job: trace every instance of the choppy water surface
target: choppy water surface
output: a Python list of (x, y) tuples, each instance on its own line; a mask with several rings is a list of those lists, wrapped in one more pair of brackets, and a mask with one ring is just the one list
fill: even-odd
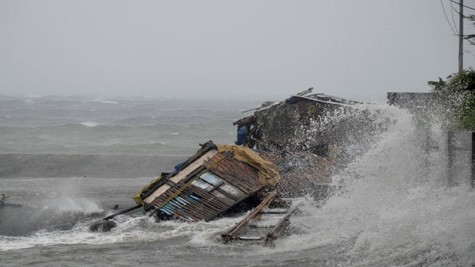
[(236, 243), (228, 245), (221, 244), (219, 235), (224, 229), (238, 221), (240, 217), (219, 219), (208, 223), (156, 222), (150, 218), (141, 216), (140, 212), (117, 217), (118, 226), (108, 233), (93, 233), (88, 231), (89, 224), (96, 219), (113, 212), (111, 208), (116, 204), (123, 208), (134, 204), (129, 197), (151, 178), (94, 178), (90, 177), (26, 178), (0, 178), (0, 191), (12, 196), (9, 200), (25, 205), (20, 209), (1, 209), (0, 214), (0, 257), (2, 266), (22, 265), (57, 266), (129, 265), (136, 264), (160, 266), (290, 266), (326, 265), (334, 266), (470, 266), (475, 260), (475, 194), (465, 186), (447, 187), (443, 154), (445, 140), (441, 131), (434, 127), (432, 138), (439, 151), (433, 151), (426, 158), (409, 114), (395, 108), (379, 106), (384, 116), (391, 116), (397, 122), (381, 135), (369, 150), (334, 177), (334, 181), (342, 186), (342, 190), (333, 196), (321, 208), (310, 198), (299, 199), (301, 213), (291, 218), (294, 233), (277, 241), (275, 248)]
[(91, 99), (75, 97), (34, 97), (18, 98), (0, 97), (0, 153), (67, 153), (138, 154), (187, 155), (194, 152), (198, 142), (205, 142), (211, 140), (227, 143), (234, 139), (235, 133), (233, 122), (243, 116), (241, 111), (258, 106), (259, 102), (245, 101), (222, 101), (157, 99), (147, 99), (143, 98), (112, 101), (103, 99)]

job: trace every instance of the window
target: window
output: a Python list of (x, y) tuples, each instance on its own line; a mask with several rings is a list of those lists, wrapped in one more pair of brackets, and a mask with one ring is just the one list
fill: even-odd
[(201, 179), (208, 183), (214, 185), (212, 186), (218, 187), (222, 184), (224, 183), (222, 179), (216, 176), (209, 172), (206, 172), (200, 176)]
[(212, 190), (214, 187), (214, 186), (200, 179), (196, 179), (196, 180), (192, 182), (192, 185), (196, 186), (208, 192)]
[(208, 192), (212, 191), (213, 189), (218, 187), (222, 185), (224, 182), (222, 179), (209, 172), (206, 172), (199, 176), (199, 178), (192, 182), (193, 185), (198, 187)]
[[(230, 201), (234, 202), (234, 200), (228, 199), (230, 196), (236, 199), (240, 199), (245, 197), (245, 193), (240, 190), (234, 186), (230, 184), (225, 182), (224, 180), (217, 176), (209, 172), (205, 172), (199, 176), (196, 180), (192, 182), (192, 186), (193, 185), (213, 194), (222, 200), (227, 199), (225, 202), (229, 202)], [(225, 196), (224, 194), (217, 192), (218, 188), (224, 192), (229, 195), (229, 196)]]

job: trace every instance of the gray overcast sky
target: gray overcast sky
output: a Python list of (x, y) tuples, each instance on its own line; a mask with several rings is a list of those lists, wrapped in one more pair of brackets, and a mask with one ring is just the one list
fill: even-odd
[[(121, 97), (135, 95), (156, 97), (209, 96), (214, 98), (271, 99), (285, 97), (309, 87), (330, 94), (353, 99), (373, 101), (384, 100), (387, 91), (428, 91), (427, 81), (446, 76), (457, 71), (457, 39), (451, 31), (438, 0), (317, 0), (262, 1), (254, 0), (224, 1), (123, 1), (117, 0), (37, 1), (0, 0), (0, 95), (88, 95), (106, 97)], [(465, 52), (465, 68), (473, 66), (475, 55)], [(450, 0), (443, 0), (450, 22), (451, 16)], [(466, 22), (466, 33), (474, 33), (475, 27)], [(466, 44), (465, 48), (475, 52), (475, 47)], [(473, 1), (465, 1), (466, 5), (475, 6)]]

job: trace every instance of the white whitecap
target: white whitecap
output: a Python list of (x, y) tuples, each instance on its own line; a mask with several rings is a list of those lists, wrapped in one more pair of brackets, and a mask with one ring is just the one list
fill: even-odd
[(86, 214), (89, 214), (101, 212), (104, 210), (100, 208), (98, 204), (92, 200), (84, 198), (78, 198), (62, 197), (58, 203), (59, 203), (57, 208), (59, 211), (63, 211), (82, 212)]
[(100, 124), (96, 122), (92, 122), (88, 121), (90, 122), (82, 122), (81, 125), (88, 127), (95, 127), (99, 125)]
[(96, 102), (106, 104), (118, 104), (120, 103), (115, 101), (103, 99), (97, 99), (93, 101)]
[(41, 98), (44, 96), (40, 95), (26, 95), (25, 98)]

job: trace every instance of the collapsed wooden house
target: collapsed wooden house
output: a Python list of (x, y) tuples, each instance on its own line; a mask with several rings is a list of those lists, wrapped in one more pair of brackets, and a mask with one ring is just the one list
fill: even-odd
[[(217, 145), (210, 141), (201, 146), (201, 150), (181, 164), (177, 165), (172, 173), (165, 173), (140, 190), (133, 198), (139, 206), (143, 207), (151, 215), (155, 215), (158, 220), (177, 219), (189, 222), (206, 221), (231, 213), (249, 211), (241, 220), (222, 234), (223, 243), (227, 243), (234, 240), (251, 241), (263, 241), (265, 245), (272, 244), (272, 241), (281, 235), (289, 224), (289, 217), (295, 210), (290, 208), (290, 202), (280, 199), (275, 188), (281, 181), (276, 165), (266, 160), (255, 151), (246, 146), (230, 145)], [(102, 223), (93, 225), (91, 229), (96, 230), (100, 227), (107, 228), (108, 224)]]
[(190, 222), (203, 220), (208, 221), (235, 209), (242, 205), (256, 206), (260, 202), (260, 198), (266, 196), (268, 192), (281, 181), (276, 166), (260, 157), (256, 152), (247, 147), (232, 145), (217, 145), (210, 141), (203, 145), (197, 153), (175, 168), (173, 173), (165, 173), (138, 192), (133, 198), (137, 203), (143, 205), (144, 209), (150, 213), (156, 215), (158, 219), (176, 218)]

